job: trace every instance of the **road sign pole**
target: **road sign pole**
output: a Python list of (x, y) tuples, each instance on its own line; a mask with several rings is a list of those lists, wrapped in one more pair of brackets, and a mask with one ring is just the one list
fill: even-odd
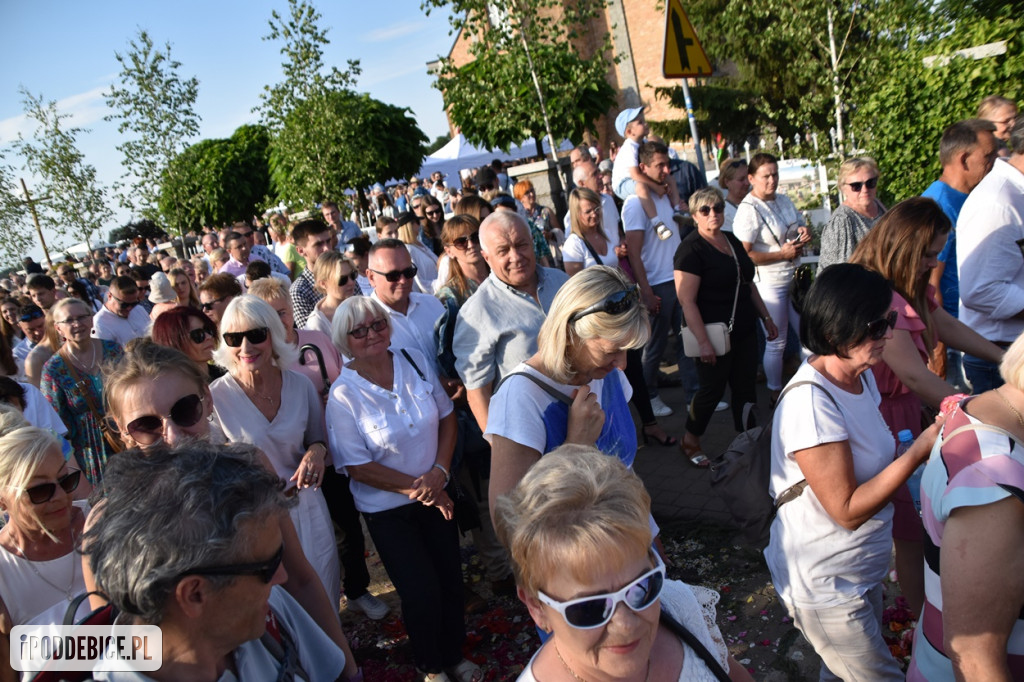
[(682, 82), (682, 88), (692, 136), (694, 143), (698, 167), (702, 175), (706, 173), (701, 144), (689, 89), (687, 79), (683, 77)]

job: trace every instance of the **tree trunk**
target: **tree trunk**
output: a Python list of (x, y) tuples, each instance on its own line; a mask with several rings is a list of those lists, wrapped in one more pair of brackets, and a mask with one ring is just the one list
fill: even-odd
[(834, 31), (833, 11), (831, 7), (827, 7), (827, 17), (829, 37), (829, 47), (833, 79), (833, 89), (836, 125), (836, 137), (838, 149), (840, 156), (844, 156), (844, 136), (843, 121), (841, 88), (839, 74), (839, 62), (836, 47)]

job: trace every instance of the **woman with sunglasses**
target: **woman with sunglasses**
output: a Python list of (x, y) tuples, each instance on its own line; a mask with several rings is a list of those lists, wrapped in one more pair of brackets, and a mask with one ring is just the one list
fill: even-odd
[(519, 682), (578, 682), (582, 680), (707, 682), (724, 679), (747, 681), (753, 679), (730, 654), (714, 618), (718, 595), (712, 590), (666, 579), (665, 565), (651, 549), (650, 498), (639, 478), (622, 464), (591, 447), (569, 443), (554, 450), (537, 463), (510, 492), (497, 500), (494, 519), (500, 537), (510, 553), (521, 598), (538, 628), (550, 635), (518, 678)]
[(59, 439), (49, 430), (32, 426), (12, 407), (5, 405), (0, 408), (0, 505), (8, 519), (0, 534), (0, 645), (7, 647), (11, 626), (30, 624), (60, 624), (69, 604), (75, 596), (86, 590), (77, 543), (82, 535), (85, 516), (82, 508), (72, 503), (72, 496), (81, 482), (81, 471), (70, 467), (62, 453)]
[(319, 255), (313, 267), (313, 271), (316, 291), (323, 294), (323, 298), (318, 301), (302, 328), (321, 332), (329, 337), (331, 333), (331, 326), (335, 312), (342, 302), (357, 292), (357, 273), (354, 264), (340, 252), (329, 251)]
[(876, 197), (879, 173), (875, 159), (868, 157), (856, 157), (844, 161), (838, 170), (837, 186), (843, 197), (843, 202), (832, 214), (822, 232), (820, 252), (817, 273), (835, 263), (848, 262), (857, 245), (869, 232), (886, 210), (884, 206)]
[[(143, 450), (161, 444), (175, 447), (189, 439), (206, 440), (222, 444), (226, 439), (213, 418), (213, 399), (207, 384), (206, 373), (181, 351), (155, 342), (146, 336), (129, 342), (122, 362), (107, 367), (104, 380), (108, 390), (108, 412), (117, 426), (126, 445)], [(289, 575), (284, 587), (308, 612), (333, 641), (343, 648), (349, 660), (353, 660), (337, 616), (337, 603), (330, 600), (317, 574), (304, 553), (291, 516), (281, 519), (280, 529), (284, 544), (283, 564)], [(96, 589), (89, 565), (84, 562), (88, 589)], [(267, 470), (277, 471), (266, 454), (260, 454), (261, 463)], [(139, 451), (132, 450), (120, 456), (131, 456)], [(103, 603), (97, 600), (92, 607), (99, 607)], [(88, 526), (94, 521), (90, 515)]]
[(79, 468), (94, 487), (102, 481), (102, 471), (108, 457), (116, 452), (104, 435), (104, 387), (100, 370), (104, 364), (118, 361), (123, 355), (122, 347), (115, 342), (92, 338), (93, 313), (85, 303), (77, 299), (67, 298), (57, 302), (50, 311), (56, 327), (65, 340), (43, 367), (41, 390), (68, 428), (67, 438), (73, 449)]
[(191, 359), (200, 370), (211, 382), (224, 375), (226, 371), (212, 362), (213, 353), (217, 345), (218, 337), (216, 324), (197, 308), (189, 306), (178, 306), (160, 315), (152, 324), (151, 337), (158, 344), (179, 350)]
[[(750, 428), (751, 410), (756, 402), (757, 342), (755, 326), (762, 321), (768, 341), (774, 340), (779, 333), (756, 287), (752, 285), (755, 267), (739, 239), (723, 230), (725, 203), (720, 192), (715, 187), (706, 187), (695, 192), (689, 199), (689, 209), (698, 227), (680, 243), (674, 258), (674, 272), (677, 295), (681, 305), (686, 327), (699, 343), (700, 356), (695, 358), (700, 387), (690, 405), (681, 450), (692, 465), (703, 468), (710, 465), (710, 459), (702, 452), (700, 440), (727, 386), (731, 393), (730, 401), (735, 428), (740, 431)], [(720, 355), (710, 341), (706, 324), (721, 323), (728, 325), (729, 350)]]
[(228, 304), (236, 297), (243, 293), (241, 285), (235, 277), (225, 273), (217, 273), (206, 278), (199, 287), (200, 309), (206, 315), (216, 324), (220, 324), (221, 317)]
[(391, 350), (391, 319), (381, 304), (369, 297), (351, 297), (342, 303), (335, 315), (332, 339), (344, 356), (352, 358), (331, 388), (326, 411), (332, 457), (337, 465), (347, 468), (351, 492), (402, 603), (402, 613), (417, 670), (417, 680), (443, 682), (478, 682), (483, 678), (479, 667), (461, 656), (465, 635), (461, 565), (457, 527), (453, 521), (454, 505), (447, 493), (457, 429), (453, 405), (434, 369), (434, 362), (415, 349)]
[(443, 253), (441, 234), (444, 224), (444, 210), (440, 201), (433, 194), (423, 197), (422, 241), (437, 257)]
[(765, 555), (775, 588), (797, 626), (822, 659), (821, 680), (904, 680), (904, 676), (882, 636), (882, 597), (892, 549), (893, 499), (913, 472), (927, 459), (942, 419), (925, 430), (904, 454), (894, 459), (897, 444), (878, 407), (882, 396), (871, 369), (879, 367), (897, 319), (891, 287), (883, 276), (856, 264), (836, 264), (821, 272), (807, 294), (801, 324), (801, 343), (814, 354), (800, 366), (779, 402), (773, 421), (770, 490), (777, 509)]
[(722, 231), (732, 232), (733, 222), (739, 205), (749, 192), (751, 187), (747, 172), (747, 162), (741, 158), (729, 158), (721, 165), (718, 180), (718, 185), (725, 193), (725, 211)]
[[(886, 345), (881, 362), (873, 370), (882, 399), (879, 409), (894, 435), (907, 429), (916, 437), (921, 431), (922, 405), (937, 411), (944, 398), (957, 392), (953, 386), (929, 370), (928, 361), (937, 342), (998, 364), (1003, 356), (1002, 349), (985, 339), (936, 304), (934, 287), (929, 284), (929, 277), (951, 229), (951, 223), (942, 208), (930, 198), (916, 197), (894, 205), (858, 245), (850, 260), (876, 272), (891, 282), (894, 289), (893, 308), (897, 314), (893, 338)], [(893, 532), (896, 550), (896, 567), (901, 589), (915, 615), (919, 614), (924, 600), (923, 526), (908, 489), (904, 485), (896, 499)]]
[(618, 268), (592, 266), (572, 277), (558, 291), (538, 334), (538, 351), (503, 379), (491, 400), (485, 434), (492, 446), (490, 501), (492, 511), (496, 499), (513, 488), (531, 466), (546, 453), (566, 442), (591, 445), (631, 466), (637, 451), (636, 430), (628, 405), (632, 390), (623, 372), (627, 350), (644, 346), (650, 336), (650, 324), (637, 288)]
[(313, 383), (306, 377), (288, 369), (298, 361), (298, 351), (287, 339), (285, 328), (276, 311), (264, 301), (252, 295), (243, 295), (233, 300), (226, 309), (220, 326), (221, 342), (213, 357), (229, 373), (211, 384), (215, 416), (228, 441), (255, 444), (268, 455), (278, 474), (290, 484), (300, 503), (291, 512), (304, 553), (319, 576), (333, 605), (340, 601), (340, 570), (333, 529), (321, 486), (326, 465), (327, 448), (322, 403)]

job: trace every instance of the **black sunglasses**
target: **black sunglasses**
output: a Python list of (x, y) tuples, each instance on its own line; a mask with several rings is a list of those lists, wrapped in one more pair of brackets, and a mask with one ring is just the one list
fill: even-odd
[(890, 328), (894, 329), (898, 318), (898, 311), (892, 310), (883, 318), (871, 322), (867, 324), (867, 336), (872, 340), (877, 341), (882, 339)]
[(702, 216), (708, 216), (713, 210), (715, 214), (720, 215), (724, 213), (724, 203), (717, 203), (709, 206), (707, 205), (699, 207), (697, 210)]
[(468, 235), (456, 238), (452, 240), (452, 245), (459, 250), (466, 250), (471, 242), (479, 246), (480, 242), (479, 231), (475, 231)]
[(76, 470), (70, 472), (62, 477), (58, 477), (56, 483), (50, 482), (37, 485), (25, 489), (25, 493), (33, 504), (40, 505), (50, 501), (56, 492), (58, 484), (65, 493), (70, 494), (76, 490), (80, 482), (81, 475), (81, 471)]
[(188, 335), (191, 341), (195, 344), (200, 344), (208, 337), (215, 338), (216, 332), (205, 327), (188, 331)]
[(191, 575), (216, 576), (250, 575), (258, 577), (263, 583), (270, 584), (283, 559), (284, 545), (282, 544), (272, 557), (264, 561), (250, 563), (196, 568), (183, 573), (180, 577)]
[[(140, 445), (151, 445), (163, 439), (164, 425), (164, 418), (157, 415), (145, 415), (134, 420), (126, 425), (126, 432)], [(198, 394), (193, 394), (182, 397), (174, 403), (169, 412), (169, 419), (179, 427), (186, 428), (193, 426), (201, 420), (203, 413), (203, 397)]]
[(27, 313), (20, 315), (18, 319), (22, 322), (27, 322), (44, 317), (45, 313), (41, 309), (37, 309)]
[(425, 215), (430, 216), (439, 216), (443, 214), (443, 211), (440, 209), (435, 207), (434, 209), (429, 208), (425, 210)]
[(241, 346), (243, 338), (247, 339), (250, 344), (260, 344), (267, 340), (269, 333), (268, 328), (263, 327), (240, 332), (223, 332), (223, 339), (227, 346), (236, 348)]
[(232, 296), (229, 294), (205, 303), (201, 303), (201, 308), (203, 312), (209, 312), (219, 303)]
[(387, 272), (387, 273), (376, 270), (370, 270), (373, 272), (384, 277), (388, 282), (393, 283), (398, 282), (403, 277), (408, 280), (412, 280), (416, 275), (418, 271), (418, 267), (414, 264), (409, 267), (402, 270), (396, 270)]
[(879, 180), (877, 176), (861, 182), (846, 183), (854, 193), (860, 192), (865, 185), (869, 189), (875, 189)]
[(387, 326), (387, 320), (384, 318), (380, 318), (367, 325), (357, 327), (349, 331), (348, 334), (357, 339), (361, 339), (366, 337), (371, 329), (375, 332), (379, 333), (384, 331)]
[(344, 286), (350, 281), (356, 281), (357, 276), (354, 271), (352, 274), (347, 274), (339, 276), (338, 282), (338, 286)]
[(137, 302), (129, 302), (118, 298), (112, 294), (110, 294), (111, 298), (118, 303), (120, 310), (129, 310), (140, 304)]
[(613, 293), (600, 302), (575, 313), (570, 317), (569, 322), (571, 324), (586, 316), (594, 313), (601, 312), (615, 316), (619, 315), (631, 309), (635, 302), (639, 301), (639, 290), (637, 284), (627, 289)]

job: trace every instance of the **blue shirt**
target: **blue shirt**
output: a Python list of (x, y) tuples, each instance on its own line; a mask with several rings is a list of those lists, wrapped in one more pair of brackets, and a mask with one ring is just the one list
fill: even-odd
[[(943, 308), (954, 317), (958, 317), (959, 307), (959, 281), (957, 265), (956, 244), (956, 230), (952, 229), (949, 233), (944, 247), (938, 256), (938, 260), (945, 264), (939, 287), (942, 298)], [(948, 217), (955, 229), (960, 211), (968, 195), (953, 188), (938, 179), (930, 185), (921, 196), (933, 199)]]

